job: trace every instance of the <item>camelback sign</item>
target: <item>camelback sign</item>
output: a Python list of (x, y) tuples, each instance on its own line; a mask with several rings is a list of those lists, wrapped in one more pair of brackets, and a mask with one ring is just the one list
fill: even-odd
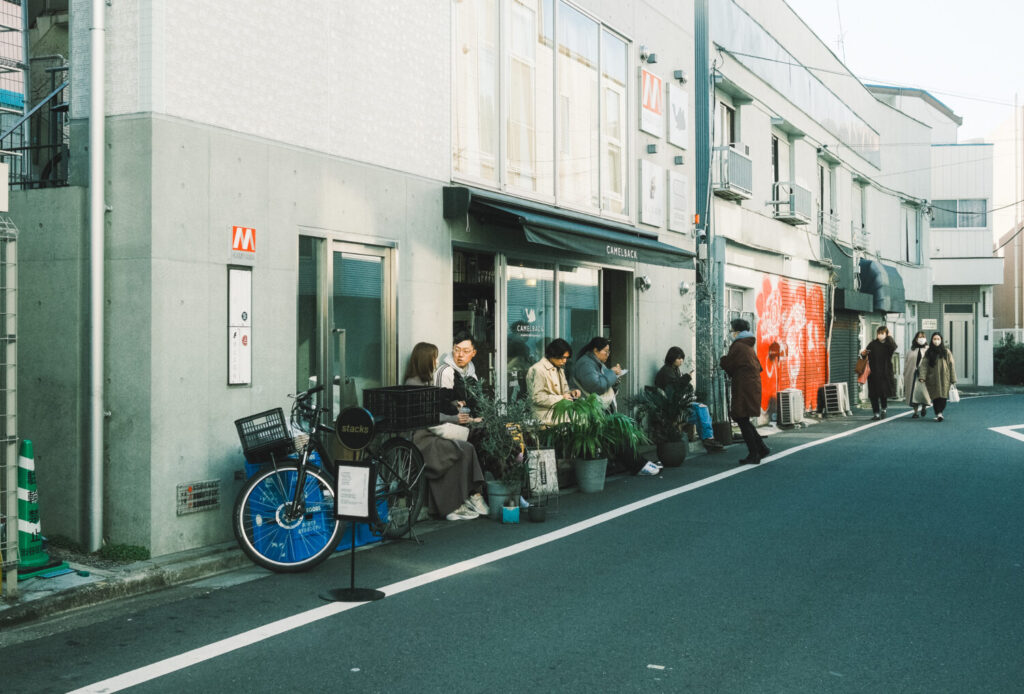
[(231, 255), (233, 259), (251, 262), (255, 260), (256, 248), (255, 243), (256, 229), (239, 226), (233, 226), (231, 233)]

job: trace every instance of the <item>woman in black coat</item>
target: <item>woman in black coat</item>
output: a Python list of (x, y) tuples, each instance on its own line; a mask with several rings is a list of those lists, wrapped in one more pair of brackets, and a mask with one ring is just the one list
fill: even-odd
[(870, 342), (864, 350), (860, 353), (862, 357), (867, 357), (870, 370), (867, 380), (869, 398), (871, 402), (873, 413), (873, 421), (886, 417), (887, 399), (893, 396), (892, 387), (893, 377), (892, 356), (896, 349), (896, 343), (888, 333), (887, 327), (882, 326), (877, 329), (876, 339)]

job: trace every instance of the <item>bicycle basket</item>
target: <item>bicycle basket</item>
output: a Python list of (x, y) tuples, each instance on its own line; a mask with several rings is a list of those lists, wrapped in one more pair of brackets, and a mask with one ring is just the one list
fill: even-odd
[(439, 424), (440, 408), (440, 388), (432, 386), (406, 386), (402, 385), (363, 390), (363, 403), (365, 408), (370, 411), (378, 422), (380, 430), (391, 431), (430, 426)]
[(250, 462), (258, 463), (268, 461), (273, 457), (281, 458), (295, 452), (292, 436), (288, 430), (282, 408), (272, 410), (249, 416), (235, 421), (236, 427), (245, 457)]

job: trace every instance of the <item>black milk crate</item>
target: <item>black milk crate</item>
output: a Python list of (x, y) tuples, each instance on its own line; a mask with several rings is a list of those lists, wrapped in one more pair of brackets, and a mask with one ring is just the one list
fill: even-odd
[(278, 459), (288, 456), (295, 452), (293, 439), (288, 429), (282, 408), (272, 410), (249, 416), (235, 421), (236, 427), (245, 457), (249, 462), (256, 463), (267, 462), (273, 457)]
[(393, 431), (438, 425), (440, 413), (440, 388), (432, 386), (412, 386), (401, 385), (363, 390), (363, 406), (374, 416), (380, 430)]

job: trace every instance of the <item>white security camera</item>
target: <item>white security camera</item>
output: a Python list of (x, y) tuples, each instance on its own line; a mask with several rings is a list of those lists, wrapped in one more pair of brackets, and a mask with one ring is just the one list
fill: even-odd
[(650, 54), (649, 51), (645, 45), (640, 45), (640, 60), (646, 62)]

